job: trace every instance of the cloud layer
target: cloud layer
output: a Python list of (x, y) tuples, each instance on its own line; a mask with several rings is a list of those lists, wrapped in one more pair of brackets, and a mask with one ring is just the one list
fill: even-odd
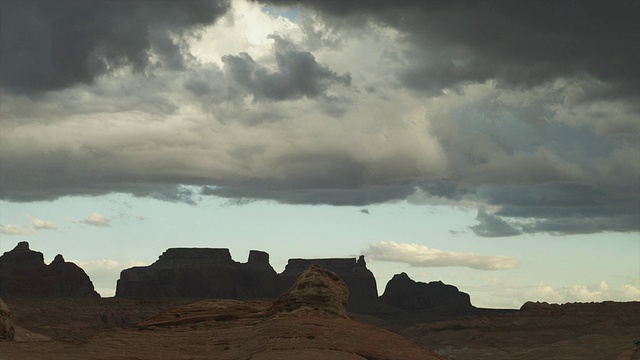
[(513, 257), (493, 256), (483, 255), (472, 253), (461, 253), (438, 250), (422, 245), (410, 243), (400, 243), (393, 241), (381, 241), (376, 244), (371, 244), (362, 253), (371, 260), (400, 262), (408, 264), (415, 267), (437, 267), (458, 266), (481, 270), (506, 270), (514, 268), (517, 264), (517, 260)]
[(19, 226), (8, 224), (0, 225), (0, 233), (7, 235), (30, 235), (35, 233), (41, 230), (59, 230), (58, 226), (54, 222), (40, 219), (28, 214), (23, 215), (28, 219), (30, 223)]
[(117, 192), (195, 204), (200, 196), (223, 196), (240, 203), (261, 198), (291, 204), (365, 205), (416, 198), (416, 194), (426, 194), (425, 203), (473, 205), (480, 211), (472, 231), (479, 236), (513, 236), (523, 233), (577, 234), (608, 231), (633, 232), (640, 230), (640, 149), (637, 141), (640, 79), (636, 70), (640, 57), (634, 36), (639, 9), (637, 2), (548, 4), (489, 1), (471, 4), (467, 2), (379, 1), (373, 2), (269, 1), (268, 6), (296, 6), (301, 14), (294, 20), (267, 15), (260, 2), (191, 1), (137, 2), (1, 1), (0, 64), (0, 199), (12, 201), (50, 200), (69, 195), (96, 195)]

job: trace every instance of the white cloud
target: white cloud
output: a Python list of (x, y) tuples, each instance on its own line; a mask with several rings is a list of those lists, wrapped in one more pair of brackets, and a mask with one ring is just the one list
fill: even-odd
[(106, 227), (110, 225), (110, 220), (106, 217), (98, 213), (93, 213), (83, 221), (86, 224), (94, 226), (102, 227)]
[(72, 262), (79, 266), (88, 272), (102, 272), (119, 271), (134, 266), (145, 265), (142, 261), (133, 261), (120, 262), (116, 260), (110, 259), (98, 259), (96, 260), (83, 261), (81, 260), (69, 260), (67, 261)]
[(484, 270), (507, 270), (515, 267), (517, 263), (516, 259), (512, 257), (482, 255), (473, 253), (462, 253), (452, 252), (435, 249), (422, 245), (411, 243), (400, 243), (393, 241), (381, 241), (376, 244), (371, 244), (363, 252), (369, 259), (381, 261), (387, 261), (402, 262), (417, 267), (433, 267), (460, 266)]
[[(640, 301), (640, 290), (632, 284), (623, 284), (619, 286), (611, 286), (603, 280), (597, 283), (588, 285), (582, 284), (577, 284), (567, 287), (556, 288), (554, 291), (559, 295), (559, 299), (553, 302), (597, 302), (610, 300), (619, 301)], [(551, 301), (542, 296), (538, 301)]]
[(472, 296), (478, 306), (494, 306), (498, 303), (505, 307), (517, 308), (528, 301), (534, 301), (554, 303), (589, 302), (616, 301), (640, 301), (640, 289), (634, 284), (630, 283), (613, 286), (603, 280), (593, 284), (576, 284), (564, 287), (554, 287), (542, 282), (535, 286), (529, 286), (517, 281), (499, 281), (487, 279), (483, 279), (489, 285), (477, 287), (473, 292), (478, 296)]
[(28, 214), (25, 214), (25, 217), (29, 218), (31, 222), (31, 226), (36, 230), (48, 229), (49, 230), (57, 230), (58, 226), (54, 223), (53, 222), (40, 219), (34, 217)]
[(97, 259), (88, 261), (76, 260), (66, 260), (74, 263), (83, 269), (89, 276), (96, 290), (102, 297), (111, 297), (115, 295), (115, 287), (121, 271), (128, 268), (136, 266), (148, 265), (141, 261), (131, 260), (122, 262), (111, 259)]
[(31, 229), (27, 227), (22, 226), (22, 227), (17, 226), (8, 224), (4, 225), (0, 225), (0, 234), (9, 235), (28, 235), (33, 233), (34, 231)]
[(10, 224), (0, 225), (0, 234), (9, 235), (30, 235), (35, 233), (39, 230), (57, 230), (58, 228), (56, 224), (50, 221), (46, 221), (41, 219), (36, 218), (28, 214), (23, 215), (29, 219), (31, 223), (20, 226), (12, 225)]

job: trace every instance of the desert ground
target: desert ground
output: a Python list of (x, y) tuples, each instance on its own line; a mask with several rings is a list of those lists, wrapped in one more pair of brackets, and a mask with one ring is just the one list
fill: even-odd
[[(345, 359), (401, 359), (403, 351), (416, 350), (399, 335), (447, 359), (604, 359), (623, 360), (640, 359), (637, 341), (640, 337), (640, 302), (617, 303), (613, 302), (557, 305), (528, 303), (519, 311), (507, 314), (468, 316), (442, 321), (420, 323), (405, 327), (405, 319), (396, 323), (388, 315), (384, 320), (373, 315), (348, 314), (350, 319), (318, 315), (266, 318), (265, 313), (272, 301), (263, 300), (247, 301), (215, 299), (182, 299), (138, 300), (105, 298), (101, 299), (11, 299), (6, 301), (16, 327), (15, 341), (0, 343), (0, 359), (8, 359), (249, 359), (318, 358), (318, 350), (324, 358)], [(375, 355), (380, 344), (396, 348), (397, 356)], [(364, 356), (358, 354), (363, 348), (370, 352)], [(380, 328), (394, 329), (397, 334)]]

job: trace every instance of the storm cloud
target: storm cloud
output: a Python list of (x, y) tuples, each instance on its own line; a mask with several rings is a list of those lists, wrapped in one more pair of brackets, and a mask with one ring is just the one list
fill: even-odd
[(238, 85), (253, 95), (255, 100), (275, 100), (296, 99), (304, 96), (313, 98), (325, 93), (331, 83), (335, 83), (347, 86), (351, 85), (351, 78), (348, 73), (340, 75), (326, 67), (317, 63), (313, 55), (309, 52), (286, 49), (285, 39), (275, 36), (271, 36), (275, 41), (277, 70), (272, 72), (259, 64), (247, 53), (242, 53), (238, 55), (225, 55), (222, 59), (225, 65), (225, 70)]
[[(257, 3), (204, 1), (152, 2), (4, 1), (2, 7), (0, 79), (0, 199), (11, 201), (39, 201), (79, 195), (95, 196), (116, 192), (192, 204), (205, 196), (225, 197), (238, 204), (262, 199), (291, 204), (322, 204), (363, 207), (379, 203), (409, 201), (426, 205), (462, 206), (477, 211), (477, 224), (465, 224), (478, 236), (513, 236), (530, 233), (575, 234), (608, 231), (631, 232), (639, 231), (640, 175), (638, 76), (637, 2), (568, 2), (564, 3), (423, 1), (270, 1), (269, 6), (296, 6), (302, 10), (299, 21), (267, 15)], [(335, 41), (317, 42), (329, 33)]]
[(80, 1), (76, 0), (46, 1), (18, 1), (9, 0), (0, 2), (1, 25), (0, 38), (0, 86), (13, 92), (28, 93), (66, 88), (79, 83), (91, 84), (98, 76), (108, 74), (126, 66), (137, 72), (144, 71), (155, 63), (150, 57), (152, 48), (159, 57), (159, 62), (173, 68), (182, 68), (183, 56), (180, 47), (180, 39), (185, 35), (203, 26), (211, 24), (228, 10), (230, 2), (197, 0), (177, 1)]
[(640, 86), (640, 72), (632, 70), (640, 58), (640, 49), (632, 45), (638, 41), (637, 17), (640, 12), (640, 6), (636, 1), (596, 2), (527, 2), (496, 0), (478, 2), (454, 1), (324, 1), (268, 0), (263, 3), (288, 6), (311, 7), (327, 18), (330, 24), (332, 19), (345, 20), (332, 23), (336, 26), (366, 26), (367, 20), (396, 28), (406, 36), (405, 40), (415, 45), (409, 62), (398, 73), (406, 85), (437, 96), (446, 88), (456, 88), (468, 82), (484, 82), (490, 79), (496, 79), (501, 87), (531, 87), (563, 77), (590, 76), (615, 85), (619, 92), (626, 92), (630, 99), (637, 97)]

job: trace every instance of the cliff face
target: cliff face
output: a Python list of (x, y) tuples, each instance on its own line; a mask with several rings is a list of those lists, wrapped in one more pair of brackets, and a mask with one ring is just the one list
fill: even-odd
[(430, 309), (449, 305), (472, 308), (468, 294), (459, 291), (456, 287), (439, 282), (421, 283), (413, 281), (404, 273), (395, 276), (387, 285), (384, 295), (379, 298), (374, 274), (367, 267), (363, 256), (357, 258), (290, 259), (282, 273), (278, 275), (269, 263), (269, 256), (266, 252), (251, 250), (247, 263), (240, 263), (233, 260), (228, 249), (196, 248), (171, 248), (164, 252), (154, 264), (148, 266), (131, 268), (122, 271), (117, 284), (116, 297), (131, 298), (206, 298), (257, 299), (274, 298), (294, 285), (299, 275), (312, 266), (317, 265), (334, 273), (342, 279), (349, 289), (347, 310), (362, 313), (374, 313)]
[(228, 249), (192, 248), (172, 248), (163, 253), (156, 262), (149, 266), (131, 268), (122, 271), (116, 288), (116, 297), (134, 298), (157, 297), (229, 298), (236, 299), (261, 298), (274, 298), (293, 285), (299, 275), (312, 265), (319, 265), (335, 273), (342, 278), (351, 291), (348, 308), (354, 311), (367, 311), (373, 308), (379, 303), (375, 279), (372, 273), (366, 267), (364, 257), (340, 259), (290, 259), (283, 273), (278, 275), (269, 263), (269, 256), (266, 252), (251, 250), (247, 264), (233, 261)]
[(472, 307), (469, 295), (460, 291), (454, 286), (445, 284), (439, 281), (427, 283), (417, 282), (409, 278), (410, 277), (404, 272), (395, 276), (387, 283), (384, 294), (379, 298), (386, 304), (408, 311), (423, 310), (446, 306)]
[(269, 263), (269, 255), (264, 252), (252, 250), (247, 263), (240, 263), (233, 260), (228, 249), (194, 248), (172, 248), (163, 253), (156, 262), (149, 266), (131, 268), (122, 271), (116, 287), (116, 297), (134, 298), (153, 297), (161, 297), (174, 298), (181, 297), (204, 298), (271, 298), (277, 296), (279, 292), (279, 284), (277, 274)]
[(62, 255), (57, 255), (50, 265), (44, 264), (44, 255), (40, 252), (30, 250), (28, 242), (20, 242), (14, 249), (0, 256), (0, 295), (7, 298), (14, 297), (99, 297), (88, 275), (79, 267), (73, 263), (65, 261)]

